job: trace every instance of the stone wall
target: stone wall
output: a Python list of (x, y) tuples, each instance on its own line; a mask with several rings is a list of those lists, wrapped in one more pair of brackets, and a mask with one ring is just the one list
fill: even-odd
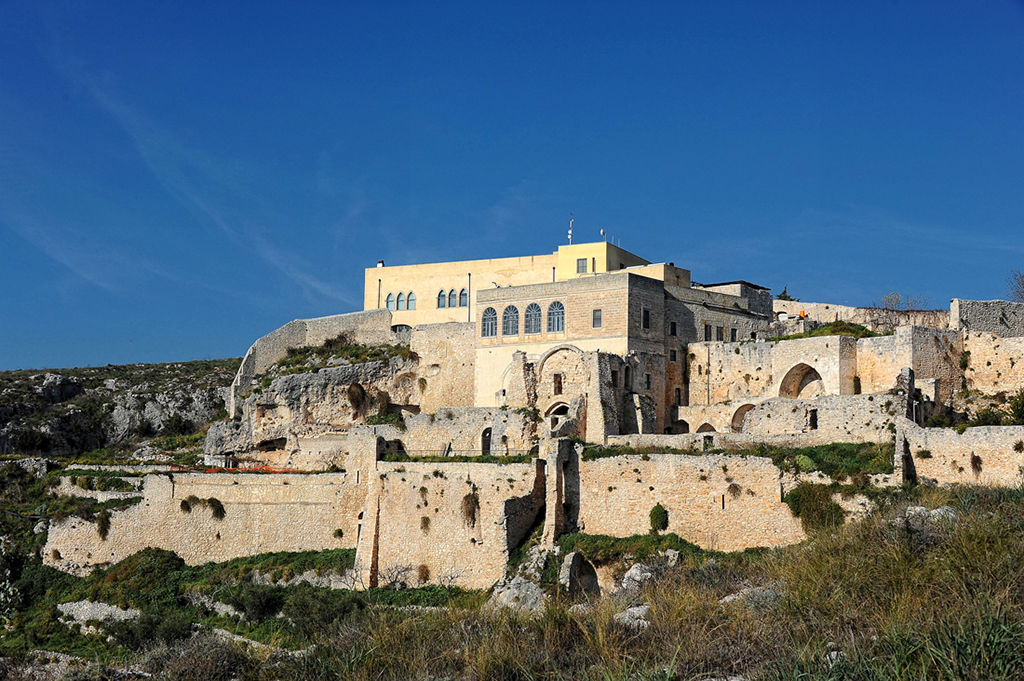
[[(105, 541), (98, 536), (96, 523), (73, 518), (51, 524), (43, 554), (45, 563), (63, 570), (84, 574), (94, 567), (110, 565), (150, 546), (173, 551), (191, 565), (268, 552), (318, 550), (355, 547), (358, 514), (363, 508), (366, 484), (356, 485), (353, 474), (337, 473), (311, 475), (207, 474), (177, 474), (145, 476), (142, 503), (110, 512), (110, 530)], [(222, 502), (226, 515), (220, 520), (213, 518), (210, 508), (194, 504), (189, 513), (182, 511), (181, 501), (192, 495), (202, 499), (214, 498)], [(343, 537), (335, 537), (335, 529), (342, 529)]]
[(410, 585), (422, 583), (455, 583), (466, 588), (488, 588), (504, 576), (510, 547), (519, 542), (544, 503), (543, 461), (538, 463), (503, 465), (455, 463), (437, 464), (416, 463), (396, 464), (379, 463), (372, 482), (373, 490), (367, 498), (357, 557), (357, 566), (366, 585), (387, 585), (399, 574), (408, 575), (404, 580)]
[(704, 548), (731, 551), (757, 546), (780, 546), (799, 542), (805, 538), (800, 522), (781, 501), (781, 495), (796, 485), (796, 478), (780, 472), (767, 458), (718, 455), (693, 456), (665, 454), (623, 456), (580, 462), (580, 506), (578, 523), (582, 532), (620, 537), (648, 533), (650, 529), (649, 512), (659, 502), (668, 510), (669, 521), (668, 530)]
[(1024, 336), (1024, 304), (998, 300), (988, 301), (973, 301), (958, 299), (952, 299), (950, 313), (953, 327), (969, 333), (988, 333), (1003, 337), (1017, 337)]
[(475, 355), (475, 326), (471, 323), (446, 323), (418, 326), (412, 330), (410, 348), (418, 356), (417, 397), (416, 402), (424, 412), (435, 412), (442, 407), (474, 407)]
[(951, 328), (949, 310), (890, 310), (868, 307), (852, 307), (840, 305), (809, 302), (773, 300), (773, 306), (776, 317), (781, 313), (785, 313), (791, 318), (799, 318), (802, 311), (807, 319), (825, 324), (840, 320), (863, 325), (875, 331), (881, 331), (895, 327), (912, 325), (943, 329)]
[(391, 331), (391, 313), (386, 310), (366, 311), (305, 320), (295, 320), (256, 340), (246, 354), (232, 384), (228, 404), (229, 415), (235, 415), (239, 406), (239, 397), (251, 388), (252, 380), (286, 355), (288, 348), (320, 345), (327, 340), (343, 333), (350, 333), (355, 342), (370, 345), (389, 343), (408, 342), (408, 334), (396, 334)]
[(1021, 484), (1024, 461), (1024, 426), (994, 426), (967, 428), (961, 435), (953, 429), (939, 428), (922, 428), (905, 419), (900, 419), (896, 451), (909, 451), (918, 480), (924, 477), (933, 479), (940, 484), (953, 483), (1010, 486)]
[(988, 394), (1003, 392), (1012, 393), (1024, 388), (1024, 337), (1002, 337), (988, 333), (965, 332), (963, 342), (963, 350), (969, 351), (967, 370), (963, 372), (968, 388)]

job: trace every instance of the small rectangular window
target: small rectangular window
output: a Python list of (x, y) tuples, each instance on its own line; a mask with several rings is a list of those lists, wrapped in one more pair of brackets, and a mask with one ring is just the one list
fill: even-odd
[(642, 325), (644, 329), (650, 329), (650, 311), (647, 309), (643, 309), (642, 314)]
[(737, 340), (737, 336), (738, 332), (736, 328), (731, 328), (730, 333), (730, 338), (731, 342), (736, 342)]
[(716, 329), (716, 341), (724, 341), (724, 327), (718, 326)]
[(619, 376), (617, 370), (611, 370), (611, 383), (613, 388), (619, 388)]
[(674, 362), (677, 361), (677, 354), (676, 350), (670, 350), (670, 361)]
[(645, 374), (645, 387), (647, 390), (651, 390), (652, 380), (651, 374)]
[(712, 340), (712, 327), (708, 324), (704, 324), (704, 340), (708, 342)]
[(587, 262), (586, 258), (577, 258), (577, 273), (587, 273)]
[(594, 309), (593, 312), (592, 324), (593, 328), (602, 328), (602, 309)]
[(562, 374), (557, 373), (553, 375), (553, 394), (557, 395), (561, 395), (563, 387), (562, 384)]
[(682, 406), (681, 392), (681, 388), (675, 388), (675, 406)]
[(673, 321), (674, 322), (670, 322), (670, 334), (668, 335), (675, 336), (677, 335), (677, 323)]

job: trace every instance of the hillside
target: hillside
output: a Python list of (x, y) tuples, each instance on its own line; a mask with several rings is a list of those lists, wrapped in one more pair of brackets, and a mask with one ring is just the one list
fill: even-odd
[(225, 391), (232, 381), (240, 359), (225, 359), (156, 364), (138, 364), (38, 371), (26, 370), (0, 372), (0, 454), (68, 459), (102, 447), (114, 446), (119, 453), (130, 453), (131, 446), (155, 435), (188, 435), (213, 420), (224, 416)]

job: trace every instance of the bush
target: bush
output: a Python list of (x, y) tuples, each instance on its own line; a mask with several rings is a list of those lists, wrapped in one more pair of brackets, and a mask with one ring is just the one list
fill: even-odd
[(667, 510), (659, 502), (651, 510), (649, 515), (652, 535), (667, 530), (669, 520)]
[(986, 408), (979, 411), (969, 423), (970, 426), (1003, 426), (1005, 415), (1001, 412), (992, 408)]
[(186, 435), (191, 434), (194, 430), (194, 424), (190, 421), (186, 419), (179, 413), (175, 412), (163, 422), (162, 433), (169, 435)]
[(108, 510), (102, 510), (97, 516), (96, 522), (97, 524), (97, 532), (101, 539), (105, 541), (108, 535), (110, 527), (110, 515)]
[(923, 424), (925, 428), (947, 428), (952, 427), (954, 423), (951, 417), (944, 413), (937, 413), (939, 414), (934, 414), (926, 418)]
[(360, 593), (348, 591), (335, 591), (323, 589), (301, 588), (291, 595), (281, 610), (281, 614), (295, 631), (305, 639), (310, 639), (319, 634), (323, 634), (328, 627), (355, 617), (367, 607), (366, 599)]
[(283, 592), (281, 588), (250, 584), (243, 587), (241, 591), (229, 597), (225, 602), (243, 612), (246, 620), (252, 622), (261, 622), (277, 615), (284, 602)]
[(802, 482), (782, 499), (789, 506), (794, 516), (800, 518), (804, 530), (809, 533), (816, 530), (834, 528), (843, 524), (845, 513), (841, 506), (834, 502), (831, 497), (831, 491), (828, 486)]
[(136, 619), (111, 622), (105, 622), (104, 627), (120, 646), (134, 650), (138, 650), (152, 646), (157, 643), (169, 644), (188, 637), (192, 635), (192, 626), (190, 620), (181, 614), (173, 613), (166, 615), (159, 615), (151, 613), (144, 613)]

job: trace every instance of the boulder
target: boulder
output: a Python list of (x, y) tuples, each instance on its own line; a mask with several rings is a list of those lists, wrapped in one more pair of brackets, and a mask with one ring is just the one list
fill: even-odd
[(626, 591), (630, 591), (639, 590), (645, 582), (653, 578), (653, 574), (647, 566), (642, 563), (636, 563), (626, 572), (621, 581), (621, 588)]
[(529, 614), (535, 614), (543, 611), (546, 597), (541, 587), (517, 574), (511, 581), (497, 585), (485, 607), (490, 610), (506, 608)]
[(720, 599), (719, 603), (723, 605), (735, 604), (755, 610), (768, 610), (782, 600), (782, 593), (775, 584), (769, 586), (759, 587), (748, 587)]
[(638, 606), (632, 607), (614, 615), (613, 620), (624, 627), (637, 632), (645, 630), (651, 625), (647, 618), (650, 613), (650, 606), (647, 602)]

